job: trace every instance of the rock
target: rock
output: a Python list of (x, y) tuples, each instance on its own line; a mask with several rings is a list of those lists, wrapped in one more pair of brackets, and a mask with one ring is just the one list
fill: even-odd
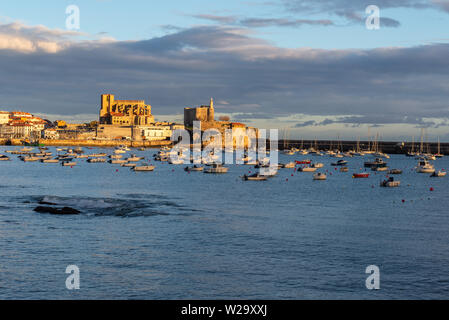
[(50, 205), (58, 205), (55, 203), (53, 203), (45, 201), (39, 201), (39, 204)]
[(72, 215), (81, 213), (81, 212), (73, 208), (67, 207), (59, 208), (47, 207), (43, 206), (39, 206), (35, 208), (34, 211), (41, 213), (47, 213), (61, 215)]

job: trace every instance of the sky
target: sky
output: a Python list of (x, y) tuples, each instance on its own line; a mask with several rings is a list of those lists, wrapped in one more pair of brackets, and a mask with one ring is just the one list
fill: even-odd
[[(422, 128), (426, 129), (429, 140), (449, 141), (449, 0), (271, 0), (253, 1), (168, 0), (164, 1), (122, 0), (15, 0), (0, 4), (0, 109), (26, 111), (52, 120), (61, 119), (77, 122), (97, 120), (101, 93), (112, 93), (119, 99), (144, 99), (151, 104), (156, 119), (182, 122), (183, 108), (206, 104), (213, 96), (217, 115), (230, 115), (232, 120), (263, 128), (279, 128), (291, 138), (318, 139), (340, 138), (347, 139), (365, 138), (378, 133), (383, 140), (418, 140)], [(368, 14), (364, 11), (368, 5), (376, 5), (380, 10), (380, 24), (378, 30), (369, 30), (365, 24)], [(65, 11), (70, 4), (79, 7), (79, 29), (73, 29), (65, 23), (71, 14)]]

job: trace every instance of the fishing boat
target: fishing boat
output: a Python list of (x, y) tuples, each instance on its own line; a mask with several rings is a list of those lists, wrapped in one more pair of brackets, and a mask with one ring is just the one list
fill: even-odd
[(316, 172), (313, 176), (313, 180), (325, 180), (327, 179), (327, 175), (323, 173), (319, 172), (317, 174)]
[(380, 182), (380, 186), (383, 187), (399, 187), (400, 185), (400, 181), (395, 181), (393, 177), (390, 177), (386, 180), (384, 180)]
[(418, 166), (416, 167), (416, 171), (419, 173), (434, 173), (435, 171), (435, 170), (434, 166), (424, 159), (422, 159), (418, 162)]
[(228, 168), (226, 167), (224, 167), (220, 164), (212, 164), (212, 167), (205, 170), (204, 169), (204, 173), (212, 173), (217, 174), (226, 173), (228, 172)]
[(369, 173), (354, 173), (352, 177), (355, 178), (367, 178), (369, 177)]
[(331, 163), (332, 166), (343, 166), (347, 164), (348, 162), (345, 160), (339, 160), (335, 163)]
[(183, 169), (187, 172), (194, 171), (203, 171), (204, 169), (205, 168), (197, 165), (195, 165), (191, 167), (188, 166)]
[(398, 169), (392, 169), (387, 173), (392, 174), (402, 174), (402, 170)]
[(247, 175), (246, 174), (243, 176), (243, 180), (248, 181), (264, 181), (268, 179), (268, 177), (263, 175), (260, 175), (259, 173), (255, 173), (257, 174)]
[(446, 176), (446, 174), (447, 172), (439, 170), (440, 171), (435, 171), (429, 176), (432, 177), (442, 177)]
[(131, 169), (134, 171), (154, 171), (155, 167), (156, 166), (148, 165), (144, 165), (140, 166), (135, 166)]

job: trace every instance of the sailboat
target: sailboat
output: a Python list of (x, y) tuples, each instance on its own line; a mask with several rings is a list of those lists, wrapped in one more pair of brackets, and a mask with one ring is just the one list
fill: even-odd
[(441, 154), (440, 149), (440, 140), (438, 137), (438, 147), (437, 154), (433, 155), (437, 158), (441, 158), (445, 155)]

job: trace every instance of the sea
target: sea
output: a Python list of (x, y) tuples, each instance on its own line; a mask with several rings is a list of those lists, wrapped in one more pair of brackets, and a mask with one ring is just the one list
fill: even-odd
[[(388, 174), (371, 172), (368, 179), (352, 179), (352, 173), (365, 171), (363, 162), (374, 158), (370, 156), (347, 158), (349, 171), (341, 172), (331, 164), (339, 159), (324, 156), (279, 154), (279, 162), (309, 159), (325, 164), (319, 171), (327, 174), (327, 181), (313, 181), (312, 173), (282, 168), (277, 175), (265, 181), (243, 181), (242, 175), (258, 172), (252, 165), (228, 165), (228, 173), (218, 175), (183, 171), (185, 165), (173, 165), (152, 160), (157, 149), (137, 150), (127, 152), (143, 156), (157, 167), (153, 172), (135, 172), (127, 168), (107, 163), (87, 163), (85, 159), (76, 159), (76, 166), (66, 167), (56, 164), (20, 161), (16, 155), (10, 155), (11, 161), (0, 161), (0, 299), (449, 299), (449, 177), (432, 178), (427, 174), (416, 173), (417, 160), (403, 155), (393, 155), (387, 160), (389, 167), (404, 170), (394, 178), (402, 182), (399, 188), (382, 188), (378, 185)], [(80, 215), (53, 215), (34, 211), (41, 201), (78, 209)], [(74, 265), (79, 269), (79, 289), (68, 289), (65, 282), (71, 274), (66, 272), (68, 266)], [(366, 268), (373, 265), (378, 267), (378, 289), (368, 289), (367, 282), (371, 274)], [(434, 161), (436, 169), (449, 169), (449, 157)], [(84, 148), (86, 153), (113, 153), (113, 149)], [(1, 154), (20, 147), (2, 146)], [(56, 154), (55, 146), (48, 149)]]

